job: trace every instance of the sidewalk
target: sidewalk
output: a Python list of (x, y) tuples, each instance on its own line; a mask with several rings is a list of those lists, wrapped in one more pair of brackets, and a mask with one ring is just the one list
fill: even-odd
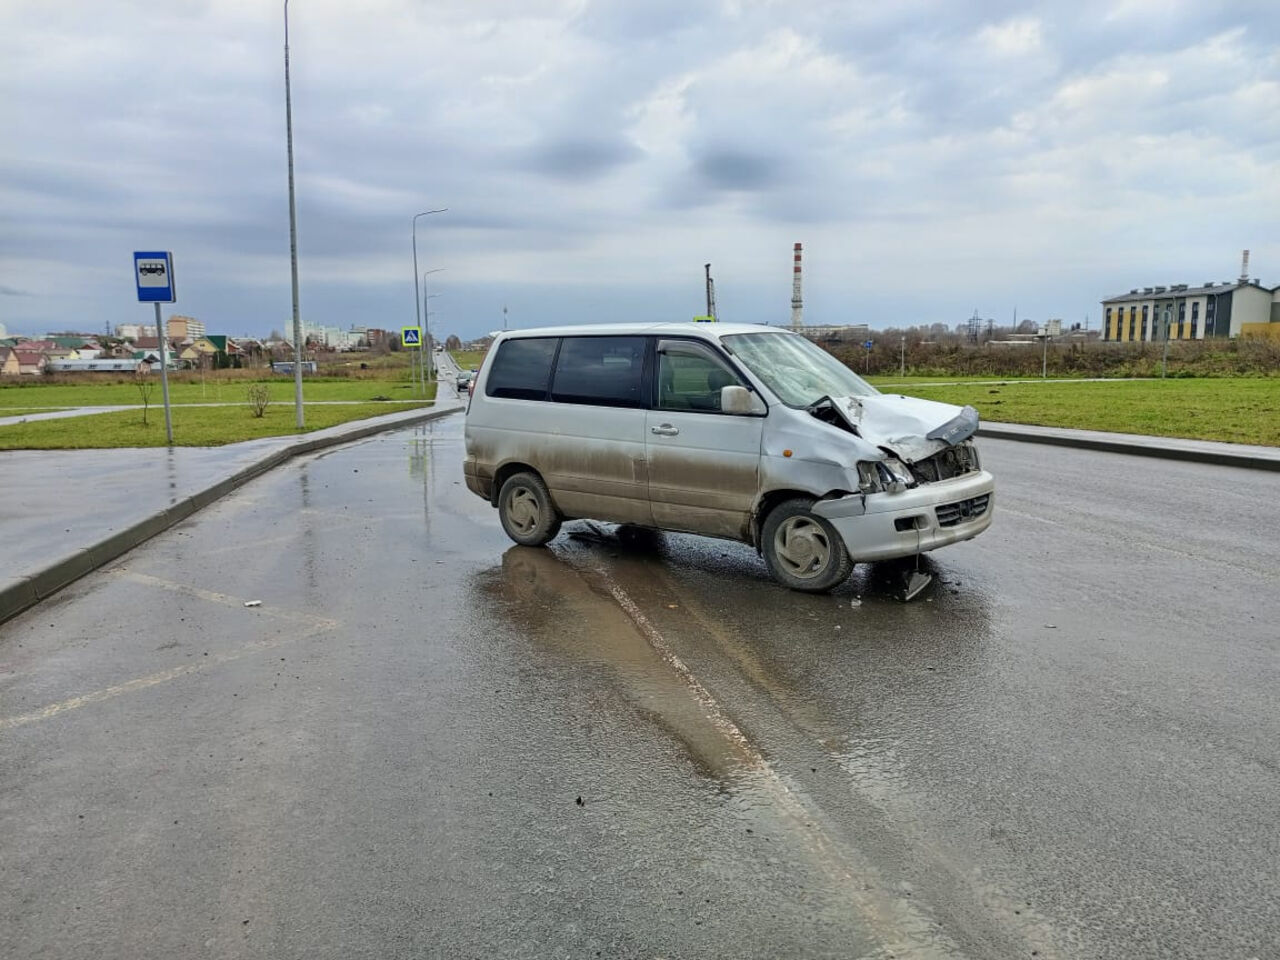
[(0, 624), (259, 475), (293, 457), (374, 434), (443, 417), (464, 409), (455, 397), (443, 397), (433, 406), (338, 425), (308, 434), (268, 438), (223, 446), (50, 451), (7, 451), (0, 456)]
[(1280, 470), (1280, 448), (1273, 447), (1062, 428), (1056, 428), (982, 421), (977, 436), (1015, 440), (1176, 460), (1209, 463), (1222, 466), (1234, 466), (1255, 469)]

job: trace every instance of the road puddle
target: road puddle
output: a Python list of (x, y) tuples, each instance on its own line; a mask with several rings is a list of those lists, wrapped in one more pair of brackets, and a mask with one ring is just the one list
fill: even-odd
[[(512, 547), (503, 556), (501, 567), (482, 575), (480, 589), (494, 600), (501, 615), (546, 659), (537, 669), (559, 672), (584, 687), (583, 696), (591, 711), (617, 711), (620, 702), (627, 705), (638, 743), (651, 741), (654, 729), (679, 748), (695, 772), (717, 784), (728, 809), (744, 823), (744, 829), (793, 852), (800, 852), (825, 875), (833, 890), (881, 946), (878, 957), (950, 958), (960, 954), (927, 911), (884, 881), (870, 863), (842, 842), (827, 824), (824, 815), (794, 779), (779, 773), (678, 655), (650, 617), (614, 577), (608, 565), (594, 564), (590, 553)], [(606, 684), (609, 696), (590, 686), (592, 672)]]
[(485, 586), (498, 597), (503, 614), (545, 654), (592, 667), (612, 685), (640, 719), (673, 740), (700, 774), (729, 786), (759, 767), (759, 758), (719, 715), (717, 707), (690, 685), (687, 678), (664, 657), (611, 592), (607, 579), (566, 563), (549, 550), (513, 546), (503, 555), (501, 568)]

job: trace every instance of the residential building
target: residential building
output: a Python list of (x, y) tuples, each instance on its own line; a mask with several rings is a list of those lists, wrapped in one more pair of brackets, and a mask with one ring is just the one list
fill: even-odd
[(39, 352), (48, 356), (61, 358), (69, 355), (73, 352), (71, 348), (62, 346), (50, 339), (24, 341), (19, 345), (19, 349), (26, 351)]
[[(155, 337), (148, 338), (140, 337), (133, 343), (132, 359), (149, 359), (153, 363), (159, 361), (159, 339)], [(176, 353), (173, 342), (168, 342), (166, 346), (166, 358), (169, 368), (176, 367)]]
[(30, 375), (37, 376), (44, 373), (48, 360), (43, 352), (28, 350), (20, 347), (13, 350), (17, 360), (20, 375)]
[(115, 329), (115, 335), (122, 339), (137, 340), (144, 337), (149, 338), (158, 338), (157, 329), (155, 325), (131, 323), (118, 324)]
[[(226, 366), (232, 356), (239, 356), (241, 352), (237, 344), (225, 335), (207, 335), (195, 339), (184, 345), (179, 353), (179, 358), (185, 362), (208, 366)], [(222, 360), (218, 360), (221, 354)]]
[(1207, 282), (1195, 287), (1184, 284), (1138, 288), (1101, 301), (1103, 317), (1103, 340), (1116, 342), (1160, 341), (1164, 339), (1163, 324), (1168, 320), (1170, 340), (1196, 340), (1232, 338), (1255, 331), (1257, 325), (1280, 323), (1280, 288), (1265, 288), (1257, 279), (1242, 278), (1236, 281)]
[(195, 340), (206, 335), (205, 323), (192, 317), (181, 315), (171, 315), (168, 320), (166, 329), (170, 338), (179, 341)]
[(327, 347), (334, 350), (345, 351), (354, 349), (359, 346), (364, 334), (355, 330), (343, 330), (337, 327), (325, 326), (313, 326), (308, 328), (308, 340), (321, 342)]
[(21, 372), (19, 359), (15, 348), (6, 346), (0, 346), (0, 376), (18, 376)]

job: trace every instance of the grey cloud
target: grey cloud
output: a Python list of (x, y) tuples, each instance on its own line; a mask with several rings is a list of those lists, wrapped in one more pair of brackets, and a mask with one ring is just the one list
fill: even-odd
[[(967, 279), (966, 302), (994, 283), (990, 264), (1026, 258), (1018, 238), (1027, 223), (1048, 223), (1038, 255), (1049, 264), (1087, 246), (1113, 266), (1151, 253), (1096, 224), (1166, 217), (1211, 194), (1229, 211), (1249, 196), (1256, 211), (1274, 210), (1276, 194), (1256, 172), (1280, 163), (1280, 137), (1259, 100), (1232, 96), (1241, 86), (1277, 79), (1275, 0), (1179, 5), (1154, 18), (1155, 3), (1123, 1), (908, 0), (878, 5), (819, 0), (788, 4), (669, 0), (440, 2), (387, 0), (376, 19), (349, 5), (291, 4), (303, 311), (310, 323), (398, 321), (412, 294), (409, 216), (417, 209), (450, 207), (418, 234), (420, 260), (448, 268), (449, 298), (435, 301), (462, 333), (501, 317), (496, 290), (526, 301), (521, 323), (596, 311), (596, 294), (623, 320), (647, 299), (677, 310), (697, 299), (699, 270), (671, 262), (712, 236), (726, 304), (747, 286), (731, 282), (734, 260), (754, 242), (793, 226), (819, 251), (875, 238), (876, 275), (893, 279), (896, 261), (934, 254)], [(126, 294), (128, 249), (152, 243), (175, 249), (187, 310), (279, 326), (289, 316), (288, 235), (279, 9), (194, 2), (178, 10), (133, 2), (102, 7), (27, 4), (22, 15), (0, 11), (0, 87), (15, 148), (0, 159), (0, 252), (32, 265), (8, 284), (54, 293), (20, 301), (25, 310), (59, 317), (93, 296), (114, 314), (137, 313)], [(1170, 64), (1171, 81), (1135, 99), (1105, 88), (1094, 97), (1059, 98), (1064, 87), (1140, 61)], [(976, 41), (983, 28), (1017, 18), (1039, 19), (1044, 47), (1032, 56), (998, 58)], [(1206, 67), (1199, 43), (1242, 25), (1230, 64)], [(1189, 229), (1159, 256), (1194, 263), (1215, 239)], [(1086, 271), (1044, 277), (1043, 289), (1090, 298)], [(1222, 231), (1268, 237), (1264, 213), (1222, 216)], [(921, 289), (918, 309), (949, 310), (948, 292)], [(154, 18), (162, 32), (154, 59), (136, 38)], [(46, 65), (31, 32), (69, 55)], [(1091, 211), (1088, 228), (1054, 215), (1063, 208)], [(673, 294), (662, 271), (691, 279), (691, 293)], [(1173, 160), (1165, 155), (1164, 137), (1196, 145)], [(132, 97), (159, 73), (166, 79), (155, 97)], [(1259, 264), (1269, 263), (1263, 240), (1249, 240)], [(634, 283), (634, 262), (656, 267)], [(584, 271), (564, 251), (594, 258)], [(831, 297), (855, 295), (843, 277)], [(802, 51), (788, 62), (790, 37)], [(460, 274), (486, 278), (464, 287)]]
[(566, 138), (549, 142), (534, 149), (528, 155), (528, 162), (532, 169), (546, 176), (563, 180), (593, 179), (607, 174), (619, 167), (636, 160), (642, 156), (641, 151), (632, 144), (621, 140), (585, 139)]
[(0, 296), (17, 297), (26, 297), (35, 296), (31, 292), (23, 290), (4, 284), (0, 284)]
[(711, 0), (651, 0), (638, 4), (625, 4), (610, 0), (593, 0), (580, 15), (576, 24), (586, 35), (622, 43), (637, 43), (667, 38), (669, 34), (708, 22), (715, 17), (717, 4)]
[(693, 166), (697, 176), (706, 187), (723, 190), (761, 191), (770, 189), (782, 183), (786, 174), (786, 163), (781, 157), (760, 152), (727, 148), (709, 148), (695, 158)]

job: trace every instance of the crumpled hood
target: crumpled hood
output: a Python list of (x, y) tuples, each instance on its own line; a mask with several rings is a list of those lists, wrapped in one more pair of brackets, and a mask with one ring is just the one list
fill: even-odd
[(925, 459), (972, 436), (978, 428), (979, 414), (972, 406), (960, 406), (900, 395), (871, 395), (853, 397), (831, 398), (835, 409), (861, 437), (878, 447), (889, 450), (905, 462), (912, 463)]

